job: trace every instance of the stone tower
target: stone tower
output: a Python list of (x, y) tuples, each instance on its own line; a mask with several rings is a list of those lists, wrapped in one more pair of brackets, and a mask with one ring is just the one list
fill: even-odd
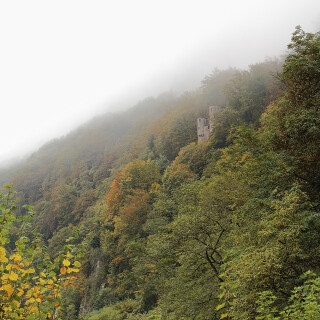
[(210, 106), (209, 109), (209, 119), (203, 118), (198, 118), (197, 121), (197, 127), (198, 143), (203, 141), (207, 141), (209, 138), (210, 134), (213, 130), (213, 121), (216, 111), (220, 109), (222, 107), (218, 106)]
[(198, 142), (205, 141), (206, 141), (209, 139), (210, 131), (210, 124), (208, 120), (209, 119), (202, 118), (198, 118), (197, 121), (197, 128)]

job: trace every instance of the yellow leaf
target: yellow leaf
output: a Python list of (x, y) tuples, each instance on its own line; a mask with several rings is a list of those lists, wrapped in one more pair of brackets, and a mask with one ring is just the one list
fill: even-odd
[(35, 269), (34, 268), (30, 268), (25, 271), (27, 273), (34, 273), (35, 271)]
[(14, 290), (14, 288), (10, 285), (12, 284), (7, 284), (3, 286), (2, 285), (2, 289), (7, 292), (8, 296), (11, 296), (13, 294)]
[(68, 251), (67, 253), (67, 257), (70, 258), (72, 258), (73, 257), (71, 253)]
[(30, 313), (37, 313), (38, 315), (39, 309), (35, 306), (30, 306), (28, 309)]
[(9, 279), (13, 281), (15, 281), (19, 278), (17, 274), (13, 272), (12, 271), (9, 275)]
[(22, 260), (22, 257), (18, 254), (14, 254), (9, 258), (12, 260), (17, 261), (17, 262)]
[(12, 310), (11, 306), (8, 306), (3, 308), (5, 310), (3, 311), (7, 311), (11, 312)]
[(20, 297), (24, 294), (24, 290), (23, 290), (19, 288), (18, 289), (19, 291), (17, 295)]
[(12, 264), (12, 268), (14, 268), (18, 270), (21, 270), (21, 267), (17, 264)]
[(3, 281), (8, 279), (9, 278), (9, 274), (4, 274), (1, 276), (1, 280), (3, 280)]
[(42, 273), (41, 271), (40, 276), (45, 278), (46, 276), (46, 275), (43, 271)]
[(79, 272), (80, 270), (76, 268), (68, 268), (67, 271), (68, 273)]
[(8, 262), (8, 259), (6, 257), (6, 251), (4, 247), (0, 247), (0, 262), (4, 262), (4, 263)]
[(8, 264), (6, 267), (6, 270), (11, 270), (12, 266), (12, 264)]
[(27, 300), (25, 304), (28, 305), (35, 302), (35, 299), (33, 298), (29, 298), (31, 299)]
[(63, 261), (63, 265), (67, 267), (70, 266), (70, 261), (66, 259), (64, 260)]

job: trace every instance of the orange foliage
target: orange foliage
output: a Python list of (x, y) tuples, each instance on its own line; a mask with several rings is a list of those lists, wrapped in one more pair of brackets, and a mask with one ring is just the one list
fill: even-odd
[(117, 174), (116, 178), (112, 181), (111, 187), (106, 199), (107, 199), (108, 217), (108, 218), (112, 218), (119, 210), (120, 206), (120, 203), (122, 199), (122, 194), (119, 181), (120, 179), (120, 174)]

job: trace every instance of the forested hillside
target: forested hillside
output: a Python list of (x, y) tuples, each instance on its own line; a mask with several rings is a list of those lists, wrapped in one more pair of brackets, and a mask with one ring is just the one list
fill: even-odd
[[(143, 100), (127, 111), (114, 115), (99, 116), (66, 136), (46, 144), (10, 175), (19, 203), (17, 216), (25, 216), (31, 209), (21, 204), (33, 205), (35, 211), (25, 231), (29, 234), (35, 231), (41, 234), (48, 253), (47, 260), (55, 260), (76, 274), (72, 286), (61, 288), (60, 319), (66, 320), (143, 319), (320, 319), (320, 279), (319, 275), (320, 243), (320, 34), (306, 33), (297, 26), (285, 60), (272, 59), (249, 66), (248, 70), (216, 70), (204, 78), (199, 89), (179, 96), (169, 93)], [(208, 141), (197, 143), (197, 117), (208, 118), (208, 106), (221, 106), (214, 116), (213, 130)], [(9, 227), (10, 240), (0, 244), (12, 251), (17, 230)], [(82, 252), (72, 269), (68, 264), (78, 250)], [(47, 313), (37, 317), (29, 319), (47, 319)], [(5, 171), (2, 181), (9, 176)]]

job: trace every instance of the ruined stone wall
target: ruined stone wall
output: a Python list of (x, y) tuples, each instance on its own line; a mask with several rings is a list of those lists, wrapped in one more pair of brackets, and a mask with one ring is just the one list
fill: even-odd
[(197, 121), (197, 128), (198, 142), (207, 141), (209, 138), (210, 134), (213, 130), (214, 128), (213, 121), (216, 111), (220, 109), (222, 107), (218, 106), (210, 106), (209, 109), (209, 119), (203, 118), (198, 118)]
[(205, 141), (207, 141), (209, 137), (210, 131), (210, 125), (208, 119), (202, 118), (198, 118), (197, 121), (197, 128), (198, 142)]

